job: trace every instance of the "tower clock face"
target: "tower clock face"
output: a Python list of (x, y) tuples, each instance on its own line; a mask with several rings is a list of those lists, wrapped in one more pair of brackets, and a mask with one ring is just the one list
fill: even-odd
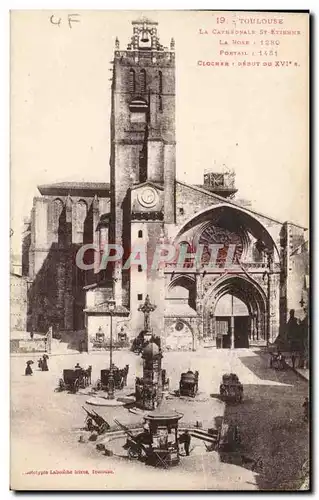
[(143, 189), (138, 193), (138, 200), (141, 205), (146, 208), (151, 208), (155, 206), (158, 200), (158, 195), (156, 191), (156, 190), (151, 187), (147, 187)]

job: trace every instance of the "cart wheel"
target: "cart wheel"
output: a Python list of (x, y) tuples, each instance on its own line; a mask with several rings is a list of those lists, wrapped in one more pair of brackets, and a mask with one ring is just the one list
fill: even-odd
[(108, 424), (107, 423), (103, 423), (100, 427), (98, 433), (100, 435), (106, 432), (109, 428)]
[(80, 384), (79, 383), (79, 379), (76, 379), (73, 386), (73, 392), (76, 393), (79, 389)]
[(129, 448), (128, 452), (129, 458), (134, 459), (140, 459), (141, 455), (141, 451), (133, 448)]

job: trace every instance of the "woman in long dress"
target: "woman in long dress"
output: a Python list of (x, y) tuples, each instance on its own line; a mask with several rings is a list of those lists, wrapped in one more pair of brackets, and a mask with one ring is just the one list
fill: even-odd
[(42, 371), (49, 371), (48, 365), (47, 362), (48, 357), (45, 354), (42, 359), (42, 363), (41, 367)]
[(27, 365), (25, 369), (25, 375), (28, 376), (33, 374), (32, 368), (31, 367), (31, 363), (33, 363), (31, 360), (31, 362), (29, 361), (25, 364)]

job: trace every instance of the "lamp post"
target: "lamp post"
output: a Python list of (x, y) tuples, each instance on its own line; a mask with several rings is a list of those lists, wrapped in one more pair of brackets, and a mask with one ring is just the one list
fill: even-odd
[(114, 395), (114, 385), (113, 366), (113, 362), (112, 358), (113, 352), (113, 315), (115, 308), (115, 301), (113, 300), (109, 300), (108, 303), (108, 308), (110, 316), (110, 367), (108, 383), (108, 399), (113, 400), (115, 396)]

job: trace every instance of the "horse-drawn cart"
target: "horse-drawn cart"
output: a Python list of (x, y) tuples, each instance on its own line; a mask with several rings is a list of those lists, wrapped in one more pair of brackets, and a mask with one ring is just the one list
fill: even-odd
[(60, 391), (68, 390), (70, 392), (75, 393), (81, 388), (85, 388), (89, 386), (91, 382), (91, 372), (92, 368), (90, 365), (87, 369), (80, 368), (70, 369), (63, 369), (63, 378), (60, 378), (57, 390)]
[[(127, 365), (122, 369), (117, 368), (119, 367), (113, 366), (113, 373), (114, 387), (116, 390), (120, 390), (124, 388), (127, 384), (127, 378), (129, 369), (129, 365)], [(100, 379), (96, 383), (96, 390), (103, 390), (107, 391), (109, 387), (110, 369), (102, 369), (100, 373)]]
[(240, 382), (238, 376), (235, 374), (231, 373), (229, 374), (224, 374), (222, 378), (222, 382), (220, 385), (220, 394), (221, 398), (225, 401), (234, 402), (242, 402), (243, 396), (243, 386)]
[(181, 375), (179, 387), (179, 392), (181, 396), (184, 396), (195, 397), (198, 391), (198, 383), (199, 373), (198, 371), (192, 372), (193, 371), (189, 371), (185, 373), (182, 373)]

